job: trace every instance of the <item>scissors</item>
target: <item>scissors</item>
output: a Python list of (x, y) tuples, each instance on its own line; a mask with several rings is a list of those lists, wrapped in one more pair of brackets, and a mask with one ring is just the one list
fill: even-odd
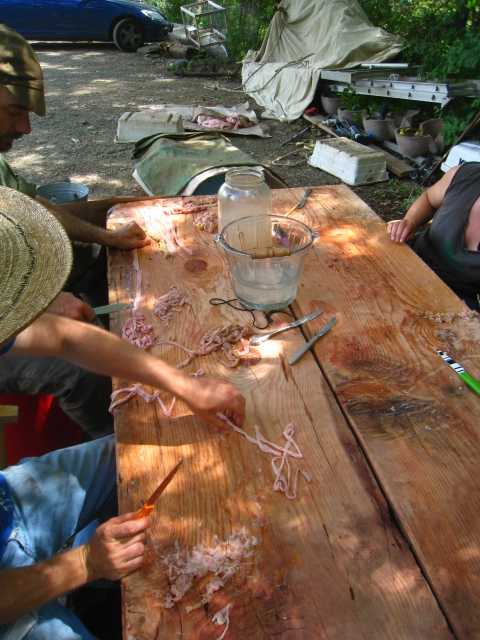
[(139, 510), (137, 511), (136, 516), (137, 519), (141, 518), (146, 517), (153, 511), (155, 502), (160, 496), (172, 480), (179, 468), (183, 462), (183, 459), (180, 459), (178, 463), (171, 470), (152, 494)]

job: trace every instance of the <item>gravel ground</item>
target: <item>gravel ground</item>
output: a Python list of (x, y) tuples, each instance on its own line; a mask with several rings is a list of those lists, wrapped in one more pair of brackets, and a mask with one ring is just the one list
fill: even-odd
[[(143, 193), (131, 176), (133, 169), (132, 153), (133, 145), (116, 144), (114, 140), (117, 119), (123, 112), (137, 110), (145, 106), (163, 102), (207, 105), (222, 104), (230, 106), (248, 99), (239, 88), (239, 80), (208, 78), (176, 77), (167, 70), (168, 60), (120, 52), (109, 44), (40, 44), (34, 45), (45, 74), (47, 117), (32, 116), (32, 133), (16, 143), (8, 158), (17, 171), (38, 185), (67, 178), (89, 185), (92, 197)], [(307, 125), (303, 120), (288, 124), (269, 121), (271, 139), (231, 136), (234, 143), (264, 164), (296, 148), (294, 143), (281, 144)], [(391, 180), (386, 183), (356, 189), (361, 197), (385, 219), (399, 217), (412, 195), (416, 192), (415, 185), (409, 181)], [(308, 165), (301, 155), (294, 155), (282, 160), (287, 166), (272, 167), (290, 186), (336, 184), (340, 180)], [(315, 130), (305, 141), (320, 134)]]

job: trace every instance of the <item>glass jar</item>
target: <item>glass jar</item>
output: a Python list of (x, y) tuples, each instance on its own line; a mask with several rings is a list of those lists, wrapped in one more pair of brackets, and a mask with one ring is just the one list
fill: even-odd
[(220, 233), (226, 225), (240, 218), (247, 216), (271, 215), (272, 203), (271, 191), (265, 180), (263, 170), (250, 167), (237, 167), (227, 171), (224, 183), (218, 193), (218, 229)]

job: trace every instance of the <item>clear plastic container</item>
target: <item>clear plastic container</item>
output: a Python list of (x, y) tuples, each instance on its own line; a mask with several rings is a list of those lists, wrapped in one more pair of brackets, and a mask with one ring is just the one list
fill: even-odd
[(295, 299), (303, 268), (304, 259), (318, 235), (301, 221), (277, 215), (267, 216), (245, 217), (228, 224), (216, 238), (217, 243), (225, 252), (229, 265), (233, 288), (236, 296), (246, 307), (267, 311), (284, 309)]
[(250, 167), (239, 167), (228, 170), (225, 176), (225, 181), (218, 193), (218, 228), (220, 232), (229, 223), (246, 216), (270, 215), (272, 207), (272, 197), (270, 187), (266, 184), (263, 172), (259, 169)]

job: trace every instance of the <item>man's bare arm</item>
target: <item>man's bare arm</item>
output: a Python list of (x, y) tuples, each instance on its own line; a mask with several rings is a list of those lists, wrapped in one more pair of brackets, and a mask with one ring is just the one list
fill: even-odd
[[(140, 196), (115, 196), (109, 198), (60, 204), (55, 205), (55, 206), (92, 224), (104, 227), (106, 226), (106, 217), (108, 210), (116, 204), (154, 200), (158, 198), (157, 196), (151, 198)], [(48, 207), (52, 204), (44, 198), (37, 196), (37, 200), (41, 202), (44, 206)]]
[(84, 368), (102, 375), (112, 376), (166, 390), (185, 401), (196, 415), (208, 423), (223, 428), (223, 424), (216, 414), (223, 413), (239, 425), (243, 423), (245, 415), (245, 400), (232, 384), (222, 380), (207, 378), (193, 378), (124, 340), (96, 326), (46, 313), (19, 334), (11, 354), (59, 357), (70, 361)]
[(108, 230), (103, 227), (84, 220), (80, 217), (72, 213), (60, 205), (54, 204), (42, 198), (38, 200), (57, 218), (64, 228), (71, 240), (89, 243), (95, 243), (115, 248), (124, 249), (131, 249), (140, 248), (150, 243), (149, 239), (144, 232), (134, 221), (121, 226), (113, 230)]
[(87, 577), (83, 551), (80, 547), (55, 556), (46, 561), (30, 566), (0, 571), (0, 592), (2, 596), (0, 600), (0, 624), (12, 623), (21, 616), (64, 594), (86, 583)]
[(21, 616), (70, 591), (92, 581), (100, 579), (117, 580), (137, 570), (143, 563), (146, 539), (145, 533), (150, 524), (150, 517), (138, 518), (137, 513), (128, 513), (110, 519), (98, 527), (90, 542), (74, 549), (58, 554), (45, 561), (32, 565), (0, 571), (0, 624), (12, 623)]

